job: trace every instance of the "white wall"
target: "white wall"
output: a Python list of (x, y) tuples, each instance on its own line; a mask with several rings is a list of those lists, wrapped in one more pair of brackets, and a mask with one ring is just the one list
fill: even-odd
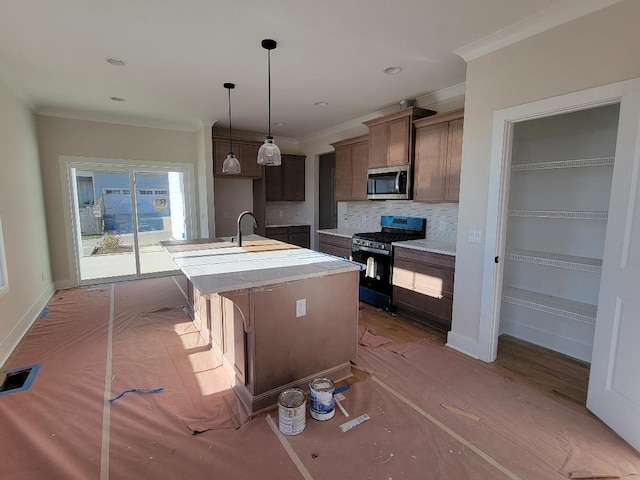
[[(198, 139), (203, 137), (197, 133), (78, 120), (44, 116), (37, 116), (37, 125), (41, 167), (44, 181), (43, 186), (51, 260), (51, 269), (54, 282), (59, 286), (71, 286), (75, 284), (75, 275), (70, 271), (66, 229), (64, 218), (63, 201), (59, 167), (59, 155), (108, 158), (155, 162), (179, 162), (193, 164), (194, 170), (198, 172), (198, 160), (207, 148), (198, 148)], [(199, 211), (196, 204), (196, 216)]]
[(4, 362), (30, 325), (37, 317), (53, 293), (53, 288), (49, 263), (49, 254), (36, 131), (35, 116), (0, 80), (0, 213), (2, 221), (9, 288), (0, 298), (0, 366)]
[(489, 174), (493, 115), (496, 110), (597, 86), (634, 78), (640, 76), (637, 47), (640, 43), (640, 29), (637, 24), (640, 17), (640, 1), (626, 0), (610, 7), (474, 60), (467, 65), (465, 113), (455, 286), (452, 332), (449, 336), (449, 343), (473, 355), (477, 355), (478, 348), (484, 245), (467, 243), (468, 229), (477, 229), (484, 231), (487, 217)]

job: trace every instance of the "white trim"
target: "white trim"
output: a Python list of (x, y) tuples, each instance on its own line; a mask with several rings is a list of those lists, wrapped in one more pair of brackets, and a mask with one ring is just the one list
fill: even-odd
[[(81, 282), (80, 277), (76, 237), (80, 234), (76, 219), (72, 214), (72, 205), (75, 205), (72, 173), (72, 169), (98, 171), (111, 171), (115, 169), (130, 174), (140, 171), (145, 172), (160, 172), (179, 171), (183, 173), (183, 177), (185, 192), (185, 206), (186, 232), (187, 238), (195, 238), (197, 230), (197, 222), (195, 205), (197, 201), (194, 168), (193, 163), (171, 162), (154, 162), (147, 160), (120, 159), (96, 157), (72, 156), (61, 155), (58, 160), (61, 180), (62, 198), (69, 271), (72, 278), (58, 281), (57, 284), (65, 286), (60, 288), (70, 288), (83, 284), (104, 283), (108, 281), (124, 280), (131, 277), (95, 279), (90, 281)], [(134, 279), (157, 275), (147, 274), (133, 277)]]
[(461, 335), (453, 331), (449, 331), (447, 335), (447, 341), (446, 346), (458, 351), (471, 357), (477, 359), (480, 357), (477, 353), (479, 349), (479, 345), (477, 341), (468, 337)]
[(41, 313), (55, 292), (53, 284), (49, 284), (31, 307), (14, 327), (6, 338), (0, 344), (0, 365), (3, 365), (18, 345), (29, 329), (39, 317)]
[(640, 88), (640, 78), (589, 89), (499, 110), (494, 113), (487, 211), (480, 317), (479, 327), (478, 358), (488, 362), (494, 361), (496, 357), (499, 325), (504, 261), (496, 265), (495, 257), (504, 258), (511, 157), (511, 139), (514, 124), (526, 120), (547, 117), (602, 106), (619, 102), (625, 92)]
[[(396, 104), (372, 113), (314, 133), (301, 137), (297, 142), (302, 144), (341, 134), (346, 131), (364, 127), (363, 122), (377, 118), (384, 115), (398, 111), (399, 105)], [(427, 106), (465, 95), (466, 87), (465, 82), (448, 87), (441, 90), (423, 95), (416, 99), (416, 104)], [(367, 133), (366, 126), (362, 132)], [(352, 132), (348, 134), (352, 136)]]
[(0, 297), (8, 293), (9, 289), (9, 284), (7, 264), (7, 259), (4, 246), (4, 240), (1, 215), (0, 216)]
[(513, 24), (487, 36), (452, 51), (455, 54), (461, 57), (468, 62), (487, 54), (574, 20), (617, 3), (622, 0), (570, 0), (547, 9)]

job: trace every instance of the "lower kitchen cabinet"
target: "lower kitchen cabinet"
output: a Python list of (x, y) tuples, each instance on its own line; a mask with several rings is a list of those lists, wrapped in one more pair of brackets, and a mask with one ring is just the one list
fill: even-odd
[(430, 325), (444, 331), (451, 330), (454, 276), (455, 268), (455, 257), (426, 251), (399, 247), (394, 247), (394, 262), (392, 278), (393, 286), (393, 304), (402, 313), (413, 319)]
[(318, 251), (343, 258), (350, 258), (352, 251), (352, 239), (349, 237), (338, 236), (324, 233), (319, 233), (319, 240)]
[(310, 225), (295, 225), (293, 226), (281, 226), (271, 227), (267, 226), (265, 230), (265, 237), (291, 244), (304, 248), (310, 248)]

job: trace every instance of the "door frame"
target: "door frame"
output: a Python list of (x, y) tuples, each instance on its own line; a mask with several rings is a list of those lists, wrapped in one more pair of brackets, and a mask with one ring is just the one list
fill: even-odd
[[(514, 125), (519, 122), (547, 117), (618, 103), (626, 92), (640, 88), (640, 78), (630, 80), (570, 93), (546, 99), (503, 109), (494, 112), (486, 225), (481, 302), (477, 357), (487, 362), (495, 361), (497, 353), (503, 280), (505, 247), (513, 134)], [(496, 257), (500, 260), (496, 264)]]
[[(61, 180), (63, 212), (69, 270), (71, 278), (66, 282), (56, 282), (56, 288), (70, 288), (82, 285), (88, 285), (118, 280), (146, 278), (165, 275), (161, 272), (155, 273), (85, 280), (81, 281), (78, 246), (78, 240), (81, 234), (74, 208), (77, 203), (72, 169), (112, 171), (126, 171), (129, 175), (131, 194), (134, 195), (134, 189), (132, 173), (138, 172), (159, 173), (174, 171), (179, 171), (183, 173), (185, 196), (185, 227), (187, 239), (192, 238), (197, 230), (195, 207), (196, 206), (194, 165), (189, 163), (175, 162), (156, 162), (96, 157), (70, 156), (60, 155), (59, 160), (59, 168)], [(137, 217), (133, 214), (133, 228), (137, 232)], [(136, 271), (140, 270), (139, 259), (136, 253)], [(132, 202), (132, 210), (135, 214), (135, 202)], [(135, 240), (134, 249), (138, 250), (137, 240)], [(137, 233), (133, 238), (137, 239)]]

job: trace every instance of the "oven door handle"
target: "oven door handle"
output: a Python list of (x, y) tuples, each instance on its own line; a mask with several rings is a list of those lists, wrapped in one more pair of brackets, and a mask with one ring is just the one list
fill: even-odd
[(383, 251), (363, 246), (358, 246), (357, 249), (352, 249), (352, 253), (359, 251), (364, 251), (372, 253), (386, 256), (390, 256), (392, 252)]

